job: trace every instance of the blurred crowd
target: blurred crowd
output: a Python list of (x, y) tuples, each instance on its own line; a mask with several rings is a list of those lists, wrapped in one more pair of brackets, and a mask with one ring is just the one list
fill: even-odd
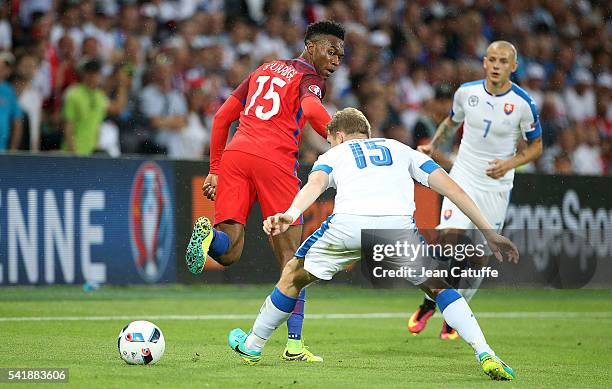
[[(332, 18), (346, 26), (345, 62), (328, 81), (325, 103), (330, 113), (347, 106), (359, 107), (372, 123), (373, 135), (394, 138), (413, 146), (428, 142), (449, 110), (454, 90), (463, 82), (483, 78), (482, 58), (489, 43), (500, 38), (515, 43), (519, 52), (519, 67), (512, 80), (527, 90), (539, 106), (545, 150), (541, 159), (523, 170), (562, 174), (612, 175), (611, 31), (611, 3), (604, 0), (413, 0), (349, 0), (345, 1), (235, 0), (0, 0), (0, 150), (61, 151), (84, 156), (102, 152), (114, 157), (130, 153), (163, 154), (175, 159), (203, 159), (207, 158), (212, 116), (233, 89), (253, 70), (266, 60), (297, 57), (303, 49), (303, 33), (309, 22)], [(311, 163), (328, 145), (312, 131), (304, 131), (301, 162)], [(450, 164), (461, 136), (445, 146)]]

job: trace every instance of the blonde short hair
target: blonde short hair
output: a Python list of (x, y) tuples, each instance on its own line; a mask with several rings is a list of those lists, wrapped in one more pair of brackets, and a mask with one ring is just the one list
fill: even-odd
[(349, 107), (336, 112), (333, 116), (332, 121), (327, 125), (327, 129), (330, 134), (335, 134), (340, 131), (341, 131), (348, 135), (357, 133), (367, 135), (369, 139), (371, 132), (371, 127), (369, 122), (363, 113), (357, 109)]
[(507, 41), (502, 40), (498, 40), (491, 43), (487, 48), (487, 55), (490, 48), (500, 48), (510, 50), (512, 54), (512, 58), (516, 63), (518, 60), (518, 53), (516, 47), (511, 43)]

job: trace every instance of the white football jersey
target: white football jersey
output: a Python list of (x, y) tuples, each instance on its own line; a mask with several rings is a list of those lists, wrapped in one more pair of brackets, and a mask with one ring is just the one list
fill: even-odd
[(395, 140), (380, 138), (358, 139), (348, 141), (334, 147), (319, 157), (313, 167), (312, 172), (322, 170), (329, 174), (329, 187), (334, 187), (337, 191), (335, 199), (334, 214), (344, 214), (378, 216), (393, 215), (401, 215), (412, 216), (415, 209), (413, 179), (428, 187), (428, 175), (440, 166), (427, 156)]
[(514, 156), (520, 135), (527, 140), (535, 139), (541, 136), (541, 128), (535, 101), (521, 88), (514, 83), (508, 92), (500, 95), (493, 95), (485, 89), (485, 80), (479, 80), (463, 84), (455, 93), (450, 117), (455, 122), (463, 122), (463, 135), (457, 157), (452, 170), (452, 176), (456, 177), (459, 184), (466, 182), (476, 187), (492, 191), (506, 191), (512, 189), (514, 174), (514, 169), (510, 170), (501, 179), (493, 179), (485, 174), (490, 162), (496, 159), (508, 159)]

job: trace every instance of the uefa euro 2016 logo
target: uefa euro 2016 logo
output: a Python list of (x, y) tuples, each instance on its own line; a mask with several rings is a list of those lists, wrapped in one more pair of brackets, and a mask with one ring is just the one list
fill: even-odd
[(168, 186), (163, 172), (158, 165), (152, 162), (145, 162), (139, 168), (133, 181), (130, 199), (130, 239), (135, 265), (141, 277), (148, 282), (156, 282), (162, 275), (167, 265), (171, 251), (172, 237), (172, 206)]

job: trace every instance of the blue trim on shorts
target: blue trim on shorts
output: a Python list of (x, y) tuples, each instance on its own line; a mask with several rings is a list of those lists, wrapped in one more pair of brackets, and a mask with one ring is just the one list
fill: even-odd
[(442, 313), (446, 308), (446, 307), (462, 297), (455, 289), (446, 289), (439, 293), (435, 299), (439, 309)]
[(336, 215), (332, 214), (322, 223), (320, 228), (312, 234), (310, 236), (307, 240), (303, 242), (294, 255), (299, 258), (304, 258), (309, 250), (323, 235), (329, 228), (329, 222)]

